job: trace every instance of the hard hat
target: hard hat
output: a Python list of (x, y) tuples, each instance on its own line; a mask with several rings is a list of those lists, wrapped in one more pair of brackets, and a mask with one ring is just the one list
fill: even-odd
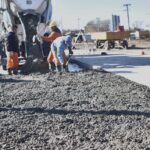
[(49, 25), (50, 28), (58, 25), (57, 24), (55, 21), (51, 21)]

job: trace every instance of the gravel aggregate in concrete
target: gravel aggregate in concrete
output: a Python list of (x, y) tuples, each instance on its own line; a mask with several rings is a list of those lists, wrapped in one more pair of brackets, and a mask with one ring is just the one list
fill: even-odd
[(19, 75), (15, 76), (1, 75), (0, 78), (0, 149), (5, 150), (55, 150), (104, 150), (150, 150), (150, 89), (147, 87), (136, 83), (122, 77), (114, 75), (110, 73), (106, 73), (94, 71), (86, 71), (88, 72), (66, 73), (59, 74), (55, 73), (39, 74), (37, 73), (24, 76)]

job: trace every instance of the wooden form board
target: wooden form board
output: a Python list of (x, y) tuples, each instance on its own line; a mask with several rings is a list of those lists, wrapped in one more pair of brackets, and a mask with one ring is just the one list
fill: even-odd
[(126, 31), (127, 32), (97, 32), (91, 33), (91, 38), (94, 40), (122, 40), (126, 38), (129, 38), (130, 34), (130, 33)]

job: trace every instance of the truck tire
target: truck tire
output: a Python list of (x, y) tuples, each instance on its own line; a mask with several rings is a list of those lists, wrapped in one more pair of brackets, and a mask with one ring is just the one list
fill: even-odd
[(104, 41), (100, 40), (97, 40), (96, 43), (96, 48), (98, 48), (102, 49), (104, 46)]
[(96, 43), (96, 48), (99, 48), (100, 44), (99, 46), (100, 43), (100, 40), (97, 40)]
[(127, 40), (123, 40), (123, 47), (124, 49), (128, 49), (128, 44)]

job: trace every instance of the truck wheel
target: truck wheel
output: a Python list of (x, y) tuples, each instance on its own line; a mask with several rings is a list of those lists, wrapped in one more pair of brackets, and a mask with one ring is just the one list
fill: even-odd
[(128, 49), (128, 44), (127, 40), (123, 40), (123, 47), (126, 49)]
[(97, 40), (96, 43), (96, 48), (99, 48), (100, 46), (100, 40)]

